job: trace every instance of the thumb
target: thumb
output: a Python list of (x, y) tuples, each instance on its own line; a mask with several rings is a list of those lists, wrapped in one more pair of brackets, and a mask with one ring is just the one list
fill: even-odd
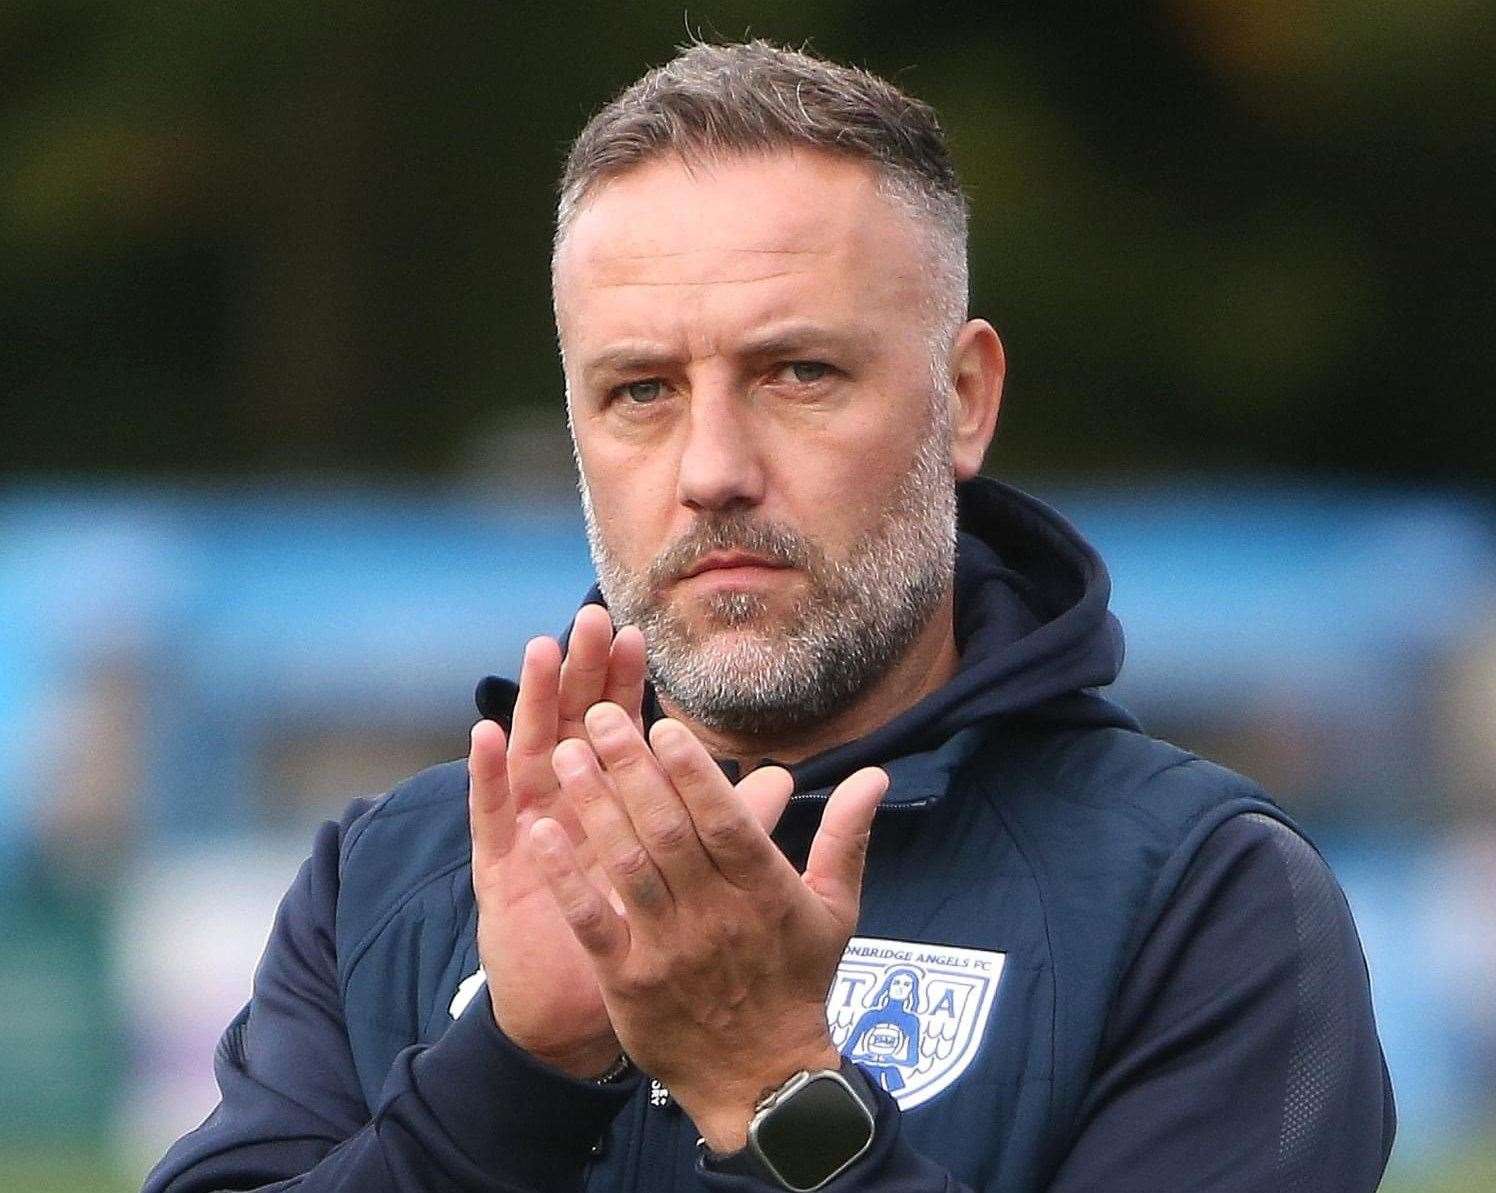
[(736, 784), (735, 790), (748, 806), (765, 833), (771, 833), (783, 813), (793, 792), (794, 779), (786, 768), (775, 766), (764, 766), (753, 770)]
[(882, 768), (870, 767), (858, 771), (840, 783), (830, 797), (810, 849), (803, 880), (843, 925), (854, 925), (857, 917), (864, 865), (873, 817), (890, 781)]

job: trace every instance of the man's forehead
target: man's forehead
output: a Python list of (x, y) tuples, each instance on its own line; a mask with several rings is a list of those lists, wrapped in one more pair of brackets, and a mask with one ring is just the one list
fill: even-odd
[(682, 287), (716, 285), (741, 285), (781, 278), (803, 271), (838, 255), (835, 249), (826, 247), (754, 246), (739, 242), (684, 248), (637, 246), (637, 252), (615, 243), (598, 247), (597, 251), (573, 259), (586, 287), (601, 288), (634, 286), (647, 287)]
[(828, 154), (799, 151), (688, 164), (672, 157), (643, 164), (604, 184), (578, 211), (558, 253), (558, 274), (586, 285), (653, 284), (687, 285), (763, 277), (785, 271), (823, 266), (827, 260), (864, 251), (886, 234), (896, 215), (879, 192), (871, 166)]
[(709, 354), (756, 329), (789, 317), (862, 324), (884, 323), (890, 335), (924, 304), (929, 284), (923, 238), (908, 210), (882, 195), (872, 166), (834, 154), (800, 152), (741, 158), (688, 167), (676, 159), (647, 163), (613, 180), (579, 210), (557, 255), (553, 277), (559, 334), (569, 362), (614, 339), (637, 337), (696, 346), (692, 351)]

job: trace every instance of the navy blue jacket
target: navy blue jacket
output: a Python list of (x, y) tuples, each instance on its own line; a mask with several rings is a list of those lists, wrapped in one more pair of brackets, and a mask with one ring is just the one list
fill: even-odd
[[(860, 765), (883, 764), (893, 780), (873, 829), (859, 926), (827, 1001), (834, 1040), (868, 1074), (880, 1103), (875, 1147), (827, 1188), (832, 1193), (1262, 1191), (1361, 1193), (1375, 1189), (1392, 1143), (1394, 1106), (1372, 1016), (1363, 956), (1341, 891), (1316, 852), (1253, 783), (1143, 734), (1125, 713), (1096, 694), (1122, 663), (1103, 564), (1059, 516), (1019, 492), (983, 479), (962, 487), (955, 622), (961, 665), (951, 682), (874, 733), (794, 766), (797, 792), (775, 835), (788, 857), (801, 864), (830, 786)], [(641, 1075), (607, 1087), (573, 1080), (533, 1060), (499, 1033), (478, 970), (463, 763), (434, 767), (325, 826), (280, 909), (248, 1004), (227, 1030), (214, 1058), (223, 1101), (203, 1125), (177, 1142), (146, 1181), (148, 1192), (269, 1189), (382, 1191), (765, 1190), (753, 1179), (714, 1171), (696, 1146), (696, 1131), (662, 1087)], [(487, 685), (484, 714), (505, 717), (505, 684)]]

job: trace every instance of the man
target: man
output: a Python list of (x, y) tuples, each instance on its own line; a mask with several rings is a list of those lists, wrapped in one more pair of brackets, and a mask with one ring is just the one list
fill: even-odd
[(756, 42), (691, 48), (623, 93), (580, 134), (563, 179), (553, 266), (556, 313), (589, 537), (601, 585), (560, 644), (532, 640), (515, 685), (486, 682), (468, 763), (436, 767), (326, 827), (280, 911), (248, 1005), (225, 1035), (216, 1059), (223, 1104), (157, 1166), (147, 1190), (732, 1190), (1373, 1190), (1390, 1149), (1393, 1111), (1358, 943), (1340, 890), (1312, 848), (1250, 782), (1150, 738), (1092, 689), (1114, 678), (1122, 652), (1102, 563), (1066, 524), (1038, 502), (976, 475), (995, 426), (1005, 363), (994, 329), (966, 316), (965, 206), (933, 113), (879, 79)]

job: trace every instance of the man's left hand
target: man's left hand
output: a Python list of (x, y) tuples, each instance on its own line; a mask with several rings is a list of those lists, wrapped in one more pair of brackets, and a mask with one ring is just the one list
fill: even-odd
[(826, 805), (803, 875), (797, 874), (762, 826), (774, 824), (792, 792), (792, 779), (782, 768), (764, 766), (733, 786), (688, 728), (668, 718), (653, 725), (647, 742), (620, 707), (601, 702), (586, 715), (587, 743), (573, 738), (556, 745), (554, 769), (617, 895), (615, 905), (582, 872), (566, 832), (552, 819), (539, 819), (531, 829), (534, 851), (562, 914), (595, 965), (605, 1004), (621, 1045), (640, 1067), (668, 1086), (713, 1151), (741, 1149), (756, 1102), (801, 1069), (836, 1068), (840, 1060), (829, 1033), (824, 1001), (857, 918), (863, 866), (873, 814), (888, 784), (883, 770), (867, 767), (839, 784)]

